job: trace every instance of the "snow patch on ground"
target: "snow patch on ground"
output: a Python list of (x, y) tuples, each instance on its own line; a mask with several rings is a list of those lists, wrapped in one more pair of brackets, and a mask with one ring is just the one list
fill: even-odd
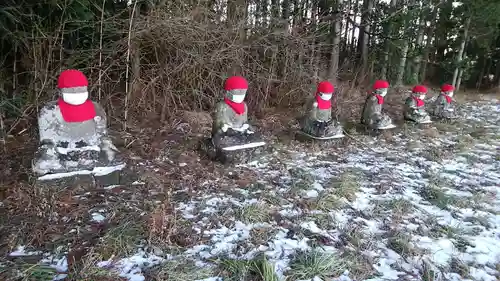
[[(259, 190), (239, 192), (239, 196), (222, 192), (206, 194), (203, 190), (186, 202), (178, 202), (175, 207), (184, 219), (193, 223), (193, 231), (203, 237), (202, 242), (187, 249), (176, 257), (194, 258), (199, 265), (210, 263), (218, 258), (251, 259), (263, 253), (275, 267), (276, 273), (283, 280), (292, 269), (291, 262), (298, 253), (316, 249), (335, 254), (355, 251), (357, 260), (365, 262), (372, 272), (367, 276), (356, 276), (357, 269), (354, 264), (342, 275), (333, 280), (360, 280), (379, 281), (392, 280), (417, 280), (430, 269), (441, 278), (458, 281), (473, 280), (499, 280), (500, 246), (500, 159), (499, 155), (500, 105), (489, 102), (476, 102), (462, 107), (460, 112), (467, 122), (451, 126), (455, 129), (440, 134), (438, 138), (426, 137), (425, 129), (413, 128), (394, 132), (390, 140), (382, 138), (368, 138), (364, 145), (349, 147), (349, 151), (330, 153), (303, 152), (282, 150), (263, 159), (243, 166), (257, 173), (260, 185)], [(120, 276), (132, 281), (144, 281), (143, 270), (163, 263), (171, 257), (160, 257), (144, 251), (127, 258), (100, 262), (98, 266), (118, 272)], [(237, 210), (257, 204), (267, 204), (267, 210), (280, 218), (259, 220), (260, 216), (253, 216), (258, 222), (242, 222)], [(464, 135), (477, 135), (467, 148), (459, 148), (465, 144)], [(342, 205), (325, 208), (336, 197)], [(465, 274), (459, 270), (463, 264), (469, 271)], [(20, 248), (10, 255), (20, 254), (26, 249)], [(253, 234), (257, 231), (265, 234), (262, 238)], [(210, 277), (207, 281), (221, 280), (219, 277)], [(311, 276), (309, 280), (320, 281), (318, 277)], [(348, 180), (342, 179), (345, 174), (352, 176)], [(412, 143), (418, 143), (419, 147), (411, 148)]]

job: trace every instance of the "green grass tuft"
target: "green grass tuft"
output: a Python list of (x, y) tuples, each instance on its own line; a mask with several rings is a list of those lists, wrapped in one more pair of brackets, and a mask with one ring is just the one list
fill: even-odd
[(331, 181), (330, 187), (333, 191), (333, 194), (339, 197), (343, 197), (350, 201), (356, 200), (356, 193), (360, 191), (360, 185), (358, 181), (358, 176), (350, 172), (346, 172), (341, 175), (339, 179), (335, 179)]
[(237, 219), (245, 223), (261, 223), (269, 221), (270, 217), (269, 209), (268, 209), (267, 205), (254, 203), (255, 204), (251, 204), (243, 206), (236, 210), (236, 214), (235, 214)]
[(309, 252), (303, 252), (298, 254), (290, 264), (290, 269), (287, 273), (287, 280), (300, 280), (311, 279), (316, 276), (324, 280), (329, 280), (333, 277), (339, 277), (347, 268), (346, 262), (337, 254), (325, 253), (316, 249)]
[(219, 267), (221, 274), (224, 278), (224, 280), (237, 281), (251, 281), (255, 280), (270, 281), (279, 281), (279, 280), (275, 272), (274, 264), (273, 266), (263, 255), (251, 260), (243, 260), (225, 259), (219, 262)]
[(207, 267), (197, 267), (192, 261), (188, 260), (170, 260), (162, 264), (156, 276), (156, 280), (182, 281), (189, 280), (198, 280), (205, 279), (211, 277), (215, 275), (214, 269)]

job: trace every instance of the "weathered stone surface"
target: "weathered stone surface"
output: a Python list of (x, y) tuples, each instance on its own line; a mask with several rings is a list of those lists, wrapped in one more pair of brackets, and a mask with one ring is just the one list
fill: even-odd
[(94, 179), (92, 175), (88, 174), (82, 175), (75, 175), (61, 178), (57, 178), (46, 180), (36, 180), (36, 187), (49, 188), (56, 188), (60, 189), (73, 188), (80, 186), (81, 187), (89, 187), (94, 186)]
[(392, 124), (392, 120), (388, 115), (383, 112), (383, 103), (384, 102), (380, 103), (378, 98), (373, 94), (368, 96), (365, 102), (362, 113), (361, 123), (372, 129), (374, 129), (386, 127)]
[(57, 102), (52, 102), (43, 107), (40, 112), (38, 122), (39, 126), (40, 146), (36, 153), (33, 163), (33, 169), (37, 174), (42, 175), (50, 173), (59, 173), (76, 171), (81, 170), (91, 170), (95, 167), (102, 166), (118, 165), (121, 162), (116, 157), (116, 149), (107, 135), (106, 122), (106, 116), (102, 107), (98, 103), (93, 103), (96, 111), (96, 115), (93, 119), (81, 122), (66, 122), (63, 118)]
[(324, 81), (319, 83), (316, 93), (314, 98), (310, 99), (305, 105), (305, 115), (300, 120), (301, 130), (308, 135), (321, 138), (322, 137), (338, 136), (343, 135), (343, 128), (338, 120), (336, 104), (335, 101), (332, 101), (334, 94), (334, 89), (333, 85), (326, 81)]
[(226, 80), (224, 88), (225, 90), (224, 100), (218, 103), (213, 113), (212, 135), (210, 139), (201, 141), (200, 149), (212, 159), (227, 162), (228, 158), (234, 158), (227, 156), (235, 154), (240, 155), (239, 151), (248, 150), (254, 150), (254, 147), (265, 145), (255, 132), (248, 122), (248, 108), (244, 100), (248, 87), (248, 83), (243, 77), (237, 76), (233, 76)]
[(96, 186), (101, 187), (111, 186), (116, 185), (120, 185), (121, 183), (121, 171), (115, 171), (105, 175), (99, 175), (94, 176)]
[(412, 121), (418, 123), (426, 122), (430, 121), (430, 117), (425, 108), (425, 104), (418, 104), (414, 97), (408, 97), (405, 102), (404, 115), (405, 120)]
[[(437, 98), (432, 107), (432, 111), (431, 112), (433, 116), (439, 119), (452, 119), (456, 118), (455, 105), (455, 101), (453, 101), (451, 97), (447, 97), (443, 94), (440, 94)], [(450, 101), (447, 100), (449, 99)]]

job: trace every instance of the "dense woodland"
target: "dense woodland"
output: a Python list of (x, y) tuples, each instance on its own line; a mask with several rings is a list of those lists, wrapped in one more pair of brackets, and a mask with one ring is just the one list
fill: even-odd
[(441, 0), (172, 0), (127, 1), (113, 0), (5, 0), (0, 5), (1, 64), (0, 73), (0, 111), (3, 120), (36, 115), (36, 111), (43, 102), (54, 98), (57, 94), (55, 85), (60, 71), (67, 68), (79, 68), (87, 74), (91, 83), (92, 97), (106, 106), (111, 115), (122, 120), (134, 112), (167, 118), (175, 109), (208, 110), (220, 96), (223, 80), (230, 75), (242, 74), (250, 81), (248, 100), (257, 109), (273, 106), (292, 106), (311, 93), (313, 85), (322, 78), (334, 82), (342, 95), (355, 93), (344, 89), (363, 89), (375, 79), (387, 78), (393, 86), (423, 83), (434, 87), (444, 82), (452, 83), (461, 88), (496, 90), (500, 85), (500, 0), (468, 0), (457, 2)]

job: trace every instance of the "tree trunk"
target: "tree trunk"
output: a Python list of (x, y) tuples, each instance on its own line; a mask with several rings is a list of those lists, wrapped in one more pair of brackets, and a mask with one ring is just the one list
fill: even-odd
[(337, 0), (336, 2), (335, 10), (334, 15), (335, 13), (335, 18), (333, 24), (333, 28), (334, 32), (332, 48), (330, 55), (330, 63), (328, 75), (329, 78), (335, 85), (337, 81), (337, 74), (339, 65), (340, 43), (342, 27), (342, 0)]
[[(241, 44), (245, 41), (246, 37), (246, 33), (247, 15), (246, 17), (248, 4), (246, 0), (228, 0), (227, 16), (229, 28), (237, 29), (235, 36)], [(242, 60), (236, 60), (233, 64), (230, 71), (233, 74), (237, 74), (241, 75), (243, 69)], [(238, 51), (238, 57), (240, 58), (244, 56), (239, 49)]]
[[(391, 39), (390, 37), (392, 37), (393, 31), (392, 32), (393, 27), (392, 20), (387, 23), (386, 35), (388, 38), (385, 39), (384, 50), (383, 52), (384, 56), (383, 65), (381, 71), (381, 78), (385, 80), (388, 80), (387, 75), (390, 62), (389, 52), (390, 52)], [(397, 0), (391, 0), (391, 3), (390, 14), (392, 14), (396, 12)]]
[[(348, 49), (349, 35), (349, 23), (346, 19), (345, 23), (346, 22), (345, 26), (345, 30), (344, 34), (345, 34), (344, 50), (347, 54)], [(348, 0), (348, 2), (346, 4), (347, 10), (349, 14), (350, 9), (351, 11), (352, 5), (352, 0)]]
[(279, 18), (279, 0), (271, 0), (271, 28), (276, 28), (278, 24)]
[[(319, 66), (318, 68), (319, 63), (318, 50), (317, 52), (318, 46), (317, 48), (318, 43), (317, 40), (318, 40), (316, 36), (313, 36), (311, 46), (311, 57), (310, 61), (311, 67), (313, 70), (313, 76), (314, 81), (312, 81), (312, 83), (316, 83), (315, 79), (318, 77), (319, 73)], [(317, 29), (317, 20), (318, 4), (318, 0), (311, 0), (311, 28), (313, 33), (315, 33)]]
[[(431, 47), (432, 39), (436, 37), (435, 33), (436, 29), (437, 21), (437, 17), (439, 9), (439, 7), (435, 6), (434, 5), (433, 10), (430, 19), (430, 25), (427, 29), (426, 35), (427, 37), (424, 54), (423, 56), (423, 60), (421, 63), (420, 76), (420, 80), (425, 82), (426, 78), (427, 64), (430, 58), (431, 50), (430, 52)], [(440, 5), (441, 4), (443, 0), (439, 0), (438, 5)]]
[(290, 0), (283, 0), (282, 3), (282, 12), (283, 26), (284, 32), (288, 34), (289, 33), (290, 25), (289, 19), (290, 17)]
[[(355, 48), (357, 41), (356, 43), (355, 37), (356, 39), (355, 32), (357, 27), (354, 24), (353, 26), (351, 36), (351, 45), (350, 50), (351, 54), (355, 54), (356, 52), (356, 48)], [(359, 5), (358, 0), (354, 0), (353, 6), (353, 19), (352, 19), (354, 23), (356, 22), (358, 10), (359, 9), (358, 6)]]
[(370, 21), (370, 15), (373, 8), (373, 0), (364, 0), (363, 5), (363, 9), (364, 9), (361, 23), (362, 25), (359, 36), (358, 48), (358, 52), (360, 56), (361, 73), (365, 73), (368, 68), (368, 49), (369, 43)]
[(455, 91), (457, 92), (459, 91), (462, 77), (463, 71), (461, 68), (458, 73), (458, 75)]
[(424, 38), (425, 26), (425, 17), (424, 12), (421, 7), (419, 12), (420, 16), (418, 22), (418, 28), (415, 46), (415, 56), (413, 60), (413, 64), (411, 69), (412, 79), (412, 83), (416, 83), (417, 84), (421, 83), (420, 78), (420, 73), (422, 57), (422, 51)]
[[(403, 85), (407, 65), (407, 58), (409, 47), (409, 42), (411, 39), (411, 29), (409, 28), (411, 20), (411, 16), (412, 10), (409, 10), (403, 25), (404, 35), (406, 36), (401, 40), (403, 40), (403, 44), (401, 50), (401, 55), (400, 59), (397, 73), (396, 78), (396, 86), (400, 86)], [(416, 0), (410, 0), (408, 4), (409, 6), (413, 6)]]
[(457, 65), (454, 72), (453, 77), (453, 85), (456, 89), (456, 87), (458, 76), (459, 71), (461, 67), (460, 65), (462, 61), (465, 48), (468, 36), (468, 31), (471, 20), (470, 16), (469, 18), (466, 19), (466, 20), (464, 28), (462, 41), (460, 47), (456, 62), (457, 62)]

